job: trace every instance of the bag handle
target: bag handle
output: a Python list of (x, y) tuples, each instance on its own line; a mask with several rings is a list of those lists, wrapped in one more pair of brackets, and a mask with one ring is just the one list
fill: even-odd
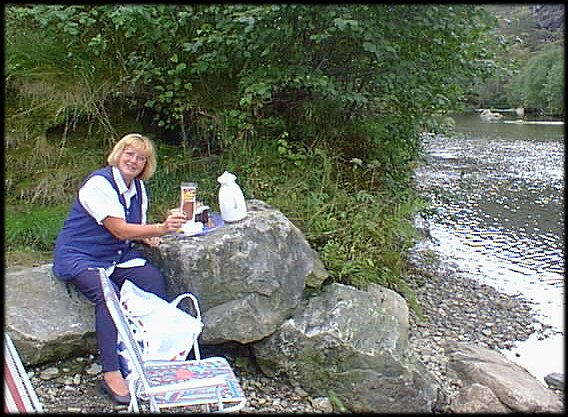
[(179, 295), (176, 298), (170, 302), (170, 304), (176, 307), (178, 306), (179, 302), (185, 298), (189, 297), (192, 301), (196, 312), (196, 317), (200, 322), (201, 320), (201, 313), (199, 307), (199, 305), (197, 299), (193, 294), (189, 293), (184, 293)]

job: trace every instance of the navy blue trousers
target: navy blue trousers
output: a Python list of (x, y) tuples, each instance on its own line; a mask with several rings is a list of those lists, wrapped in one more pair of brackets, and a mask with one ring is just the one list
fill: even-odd
[[(95, 325), (96, 337), (100, 354), (100, 359), (103, 372), (119, 370), (119, 364), (117, 350), (117, 331), (111, 316), (105, 304), (104, 297), (101, 289), (98, 270), (86, 270), (70, 281), (74, 284), (79, 291), (95, 304)], [(120, 289), (125, 280), (129, 280), (145, 291), (151, 292), (166, 300), (166, 290), (165, 279), (159, 270), (154, 266), (147, 262), (145, 266), (126, 268), (116, 268), (109, 279)]]

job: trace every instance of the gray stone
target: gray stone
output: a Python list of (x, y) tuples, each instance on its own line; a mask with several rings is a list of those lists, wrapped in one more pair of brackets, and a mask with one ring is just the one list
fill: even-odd
[(564, 391), (565, 387), (565, 374), (557, 372), (556, 372), (549, 374), (544, 377), (545, 382), (553, 389)]
[[(479, 384), (484, 386), (492, 392), (502, 405), (513, 412), (531, 413), (544, 412), (562, 412), (564, 408), (561, 400), (554, 392), (546, 387), (525, 369), (511, 361), (499, 352), (480, 346), (469, 343), (449, 341), (446, 345), (446, 353), (449, 358), (449, 366), (463, 383), (465, 388), (473, 384)], [(470, 407), (487, 407), (482, 404), (472, 404), (476, 398), (469, 398)], [(500, 412), (502, 407), (496, 407), (495, 412)], [(461, 403), (467, 403), (462, 397), (466, 394), (462, 394)], [(478, 400), (483, 402), (483, 397)]]
[(481, 384), (474, 383), (462, 389), (451, 401), (450, 412), (463, 414), (480, 413), (507, 413), (511, 411), (501, 403), (491, 389)]
[(346, 408), (353, 412), (431, 412), (437, 401), (439, 385), (421, 363), (417, 362), (408, 348), (408, 309), (402, 297), (393, 291), (371, 284), (368, 292), (337, 283), (326, 287), (322, 293), (309, 300), (305, 308), (299, 310), (289, 319), (284, 322), (277, 333), (253, 345), (253, 351), (264, 372), (270, 374), (284, 372), (296, 380), (312, 395), (324, 394), (336, 396)]
[(52, 264), (47, 264), (34, 268), (12, 267), (5, 270), (5, 330), (9, 332), (24, 363), (35, 364), (80, 355), (84, 353), (97, 351), (94, 329), (94, 306), (70, 284), (69, 288), (52, 274)]
[(302, 299), (306, 285), (319, 286), (328, 275), (317, 253), (310, 246), (299, 229), (295, 226), (279, 211), (258, 200), (248, 200), (248, 216), (242, 221), (225, 225), (205, 235), (189, 237), (166, 237), (158, 249), (145, 249), (146, 255), (161, 269), (166, 277), (172, 293), (191, 292), (199, 298), (205, 326), (200, 340), (206, 344), (216, 344), (232, 341), (247, 343), (259, 340), (273, 333), (283, 321), (292, 314)]
[(323, 413), (331, 413), (334, 411), (330, 399), (326, 397), (319, 397), (311, 399), (311, 403), (314, 409), (322, 412)]

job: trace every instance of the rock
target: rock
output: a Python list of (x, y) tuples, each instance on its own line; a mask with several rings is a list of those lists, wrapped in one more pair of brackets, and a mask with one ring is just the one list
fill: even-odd
[(305, 308), (299, 310), (289, 319), (284, 322), (276, 334), (252, 345), (257, 361), (265, 373), (272, 374), (283, 372), (299, 382), (309, 394), (332, 393), (351, 412), (431, 412), (436, 405), (439, 386), (422, 364), (416, 361), (408, 347), (408, 309), (403, 298), (393, 291), (371, 284), (368, 291), (362, 291), (349, 286), (335, 283), (325, 288), (321, 294), (309, 300)]
[(96, 363), (93, 363), (87, 368), (86, 373), (89, 375), (97, 375), (101, 373), (102, 371), (102, 367), (100, 364)]
[(326, 397), (319, 397), (311, 399), (311, 403), (314, 409), (323, 413), (331, 413), (334, 411), (330, 399)]
[(52, 274), (52, 264), (46, 264), (36, 268), (13, 267), (7, 268), (5, 274), (5, 330), (9, 331), (24, 364), (34, 364), (81, 355), (87, 352), (97, 352), (97, 348), (94, 330), (94, 306), (71, 285), (67, 286)]
[[(528, 413), (547, 412), (563, 412), (563, 405), (559, 397), (551, 390), (546, 387), (525, 369), (512, 362), (499, 352), (480, 346), (464, 342), (447, 341), (446, 346), (446, 351), (449, 358), (449, 366), (458, 376), (468, 391), (462, 390), (458, 407), (462, 407), (466, 403), (471, 409), (482, 408), (486, 411), (500, 412), (504, 407), (512, 412)], [(495, 410), (486, 410), (491, 404), (484, 402), (488, 397), (485, 389), (480, 396), (481, 389), (471, 389), (472, 384), (482, 385), (492, 392), (499, 401), (501, 405), (493, 404)], [(459, 412), (453, 409), (453, 402), (449, 407), (455, 412)], [(484, 404), (477, 403), (481, 400)], [(473, 396), (467, 397), (468, 393)]]
[(43, 380), (49, 380), (59, 376), (59, 369), (56, 367), (50, 367), (46, 369), (40, 374), (40, 378)]
[(202, 236), (182, 237), (167, 236), (158, 249), (145, 249), (146, 254), (163, 272), (167, 279), (171, 295), (184, 292), (191, 292), (199, 298), (205, 326), (201, 338), (202, 343), (217, 344), (232, 341), (242, 343), (251, 343), (272, 334), (288, 316), (292, 314), (302, 299), (306, 286), (319, 286), (328, 276), (318, 255), (310, 246), (299, 229), (295, 226), (279, 211), (258, 200), (248, 200), (248, 217), (236, 223), (227, 223), (222, 227)]
[(501, 403), (491, 389), (481, 384), (474, 383), (462, 389), (452, 400), (451, 405), (451, 412), (456, 413), (504, 413), (511, 411)]
[(564, 391), (565, 385), (565, 375), (562, 373), (555, 372), (550, 374), (549, 374), (544, 377), (544, 381), (547, 383), (550, 388), (562, 391)]

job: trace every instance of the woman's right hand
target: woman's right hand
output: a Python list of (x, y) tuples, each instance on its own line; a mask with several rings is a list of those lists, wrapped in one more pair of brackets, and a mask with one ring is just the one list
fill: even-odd
[(187, 220), (185, 215), (180, 208), (170, 209), (168, 216), (163, 223), (163, 229), (168, 231), (166, 233), (178, 231)]

